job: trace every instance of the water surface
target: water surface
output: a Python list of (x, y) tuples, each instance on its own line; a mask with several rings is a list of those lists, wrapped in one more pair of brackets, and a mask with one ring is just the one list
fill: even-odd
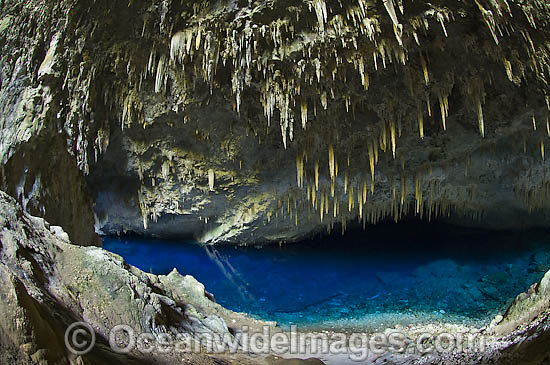
[(438, 319), (460, 322), (485, 321), (505, 309), (514, 297), (540, 279), (550, 267), (550, 240), (545, 232), (518, 233), (512, 232), (498, 233), (460, 229), (449, 226), (414, 224), (387, 225), (363, 232), (306, 241), (300, 244), (272, 245), (263, 247), (203, 246), (191, 241), (171, 241), (136, 238), (104, 238), (104, 248), (120, 255), (130, 264), (153, 274), (168, 274), (174, 267), (183, 275), (189, 274), (204, 284), (220, 304), (235, 311), (248, 313), (258, 318), (277, 321), (284, 326), (295, 323), (303, 327), (319, 328), (383, 326)]

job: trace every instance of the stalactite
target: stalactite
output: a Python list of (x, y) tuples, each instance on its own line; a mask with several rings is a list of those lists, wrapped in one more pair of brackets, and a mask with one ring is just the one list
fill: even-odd
[(368, 147), (369, 161), (370, 165), (371, 177), (372, 181), (374, 181), (375, 171), (375, 153), (373, 144), (370, 141)]
[(208, 172), (208, 179), (209, 189), (210, 191), (214, 191), (215, 181), (215, 174), (213, 169), (209, 169)]
[(299, 188), (303, 188), (304, 174), (304, 167), (303, 154), (297, 154), (296, 160), (297, 172), (297, 183)]
[(354, 207), (354, 200), (353, 198), (354, 194), (353, 183), (350, 187), (348, 197), (348, 212), (351, 212)]
[(319, 162), (317, 161), (316, 160), (314, 168), (315, 180), (315, 190), (318, 191), (319, 189)]
[(509, 81), (513, 82), (513, 73), (512, 66), (511, 62), (506, 59), (503, 59), (503, 61), (506, 73), (508, 77)]
[(346, 195), (348, 188), (348, 172), (346, 171), (344, 175), (344, 192)]
[(481, 99), (478, 95), (475, 100), (477, 113), (479, 130), (483, 138), (485, 135), (485, 129), (484, 124), (483, 111), (481, 103)]
[(395, 122), (392, 120), (390, 123), (390, 128), (391, 140), (393, 157), (395, 160), (396, 154), (396, 139), (395, 126)]
[(365, 204), (366, 204), (367, 198), (367, 183), (365, 178), (363, 185), (362, 196), (362, 203)]
[(321, 193), (320, 201), (320, 205), (319, 209), (320, 213), (320, 218), (321, 222), (322, 222), (324, 218), (324, 214), (325, 210), (324, 211), (325, 198), (324, 194)]
[(324, 0), (313, 0), (313, 7), (315, 11), (317, 18), (319, 29), (320, 32), (324, 33), (325, 27), (325, 23), (326, 25), (328, 15), (327, 10), (326, 4)]
[(325, 191), (325, 215), (328, 215), (329, 211), (329, 200), (330, 202), (328, 195), (328, 191)]
[(160, 93), (166, 85), (167, 79), (167, 73), (166, 75), (167, 67), (167, 61), (166, 56), (162, 55), (159, 60), (157, 68), (157, 71), (155, 85), (155, 91), (156, 93)]
[(440, 110), (441, 114), (443, 129), (446, 130), (446, 119), (448, 116), (448, 97), (440, 94), (439, 97)]
[(478, 7), (482, 15), (484, 21), (488, 27), (494, 40), (496, 45), (500, 44), (496, 34), (496, 23), (493, 14), (491, 10), (487, 10), (477, 1), (479, 0), (474, 0)]
[(420, 57), (421, 65), (422, 66), (424, 79), (426, 86), (429, 85), (430, 80), (429, 78), (429, 74), (426, 61), (422, 53), (420, 53)]
[(386, 152), (387, 146), (387, 136), (386, 123), (384, 122), (381, 129), (380, 140), (380, 147), (383, 152)]
[(302, 99), (301, 104), (301, 112), (302, 128), (305, 129), (306, 129), (307, 120), (308, 116), (308, 112), (307, 101), (304, 99)]
[(328, 155), (329, 155), (328, 159), (329, 163), (329, 171), (331, 180), (334, 180), (336, 173), (335, 158), (334, 149), (332, 145), (332, 143), (329, 147)]
[(419, 132), (421, 139), (424, 139), (424, 130), (423, 115), (422, 111), (419, 110), (418, 113), (418, 120)]
[(401, 179), (401, 206), (403, 206), (405, 202), (405, 198), (407, 194), (406, 189), (406, 180), (405, 176), (402, 176)]
[(393, 23), (394, 27), (398, 28), (400, 27), (395, 10), (393, 2), (393, 0), (383, 0), (384, 6), (390, 18)]

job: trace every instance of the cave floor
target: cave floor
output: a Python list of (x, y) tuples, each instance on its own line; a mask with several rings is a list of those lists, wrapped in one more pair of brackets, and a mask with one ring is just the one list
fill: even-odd
[(479, 327), (487, 325), (494, 316), (503, 312), (515, 297), (541, 278), (550, 267), (550, 236), (545, 231), (511, 232), (497, 232), (418, 224), (400, 224), (399, 226), (387, 225), (362, 232), (353, 232), (344, 236), (333, 235), (293, 244), (256, 247), (218, 246), (203, 246), (191, 241), (173, 241), (126, 237), (122, 238), (104, 237), (104, 248), (120, 255), (130, 264), (153, 274), (168, 274), (174, 267), (182, 274), (192, 275), (206, 286), (220, 304), (233, 311), (244, 312), (259, 319), (275, 321), (284, 328), (294, 324), (301, 330), (376, 331), (391, 327), (430, 323), (443, 323)]

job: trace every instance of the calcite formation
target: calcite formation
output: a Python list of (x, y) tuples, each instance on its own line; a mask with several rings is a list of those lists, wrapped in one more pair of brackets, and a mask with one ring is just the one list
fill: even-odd
[[(207, 1), (143, 0), (84, 3), (36, 0), (25, 3), (5, 0), (0, 11), (2, 134), (0, 149), (3, 188), (36, 213), (65, 228), (80, 244), (94, 244), (93, 221), (97, 232), (108, 234), (131, 232), (145, 235), (191, 237), (201, 241), (251, 243), (295, 240), (325, 229), (346, 229), (349, 223), (367, 225), (415, 215), (423, 219), (446, 219), (460, 224), (502, 228), (549, 225), (544, 139), (549, 138), (550, 77), (549, 4), (538, 0), (463, 0), (427, 2), (399, 0)], [(51, 164), (52, 156), (63, 162)]]

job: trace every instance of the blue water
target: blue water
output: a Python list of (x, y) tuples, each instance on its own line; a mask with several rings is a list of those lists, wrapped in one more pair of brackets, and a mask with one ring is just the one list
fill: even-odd
[(438, 319), (461, 322), (472, 321), (484, 321), (505, 309), (512, 299), (542, 277), (545, 270), (550, 269), (550, 239), (546, 233), (500, 233), (462, 230), (444, 226), (433, 227), (422, 224), (403, 224), (398, 226), (390, 225), (341, 237), (333, 236), (290, 245), (262, 247), (203, 246), (191, 241), (171, 241), (136, 238), (104, 238), (104, 248), (120, 255), (130, 264), (153, 274), (167, 274), (175, 267), (182, 274), (191, 275), (204, 284), (220, 304), (234, 311), (245, 312), (260, 319), (276, 321), (284, 326), (294, 323), (312, 327), (355, 327), (376, 323), (378, 318), (383, 318), (384, 325)]

